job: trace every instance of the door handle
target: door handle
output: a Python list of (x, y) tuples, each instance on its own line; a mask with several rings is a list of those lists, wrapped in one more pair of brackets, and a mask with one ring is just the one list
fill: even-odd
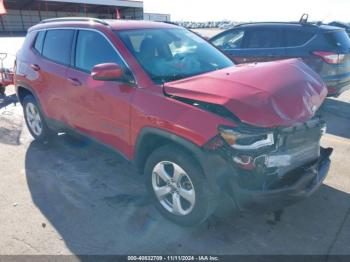
[(68, 78), (68, 81), (74, 86), (81, 86), (82, 85), (80, 81), (78, 79), (74, 78)]
[(30, 67), (35, 71), (40, 71), (40, 66), (36, 64), (31, 64)]

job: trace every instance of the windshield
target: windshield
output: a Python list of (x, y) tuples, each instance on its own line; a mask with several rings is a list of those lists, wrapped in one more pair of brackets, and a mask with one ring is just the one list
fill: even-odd
[(233, 65), (232, 61), (206, 41), (195, 34), (185, 29), (179, 28), (174, 29), (147, 29), (119, 31), (117, 33), (131, 53), (132, 53), (153, 81), (158, 84), (165, 82), (177, 80), (196, 75), (228, 67)]

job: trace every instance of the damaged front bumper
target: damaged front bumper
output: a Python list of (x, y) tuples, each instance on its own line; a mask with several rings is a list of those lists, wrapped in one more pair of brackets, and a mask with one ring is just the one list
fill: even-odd
[(332, 148), (326, 148), (328, 149), (321, 148), (320, 158), (312, 164), (303, 166), (289, 172), (283, 176), (280, 180), (276, 181), (266, 188), (256, 189), (250, 189), (242, 187), (234, 178), (229, 181), (230, 193), (234, 198), (237, 205), (240, 210), (277, 210), (308, 197), (318, 189), (326, 177), (330, 166), (330, 156), (332, 152)]
[[(326, 177), (330, 166), (330, 156), (333, 150), (332, 148), (324, 148), (320, 147), (320, 140), (322, 135), (325, 131), (325, 124), (320, 118), (315, 118), (305, 123), (288, 128), (284, 127), (273, 130), (273, 144), (267, 143), (265, 147), (253, 150), (249, 146), (241, 147), (224, 145), (217, 148), (214, 153), (221, 155), (222, 163), (213, 164), (222, 166), (216, 170), (217, 180), (221, 188), (232, 197), (238, 209), (243, 210), (265, 211), (282, 209), (286, 206), (309, 196), (318, 189)], [(267, 137), (261, 136), (261, 141), (267, 140)], [(220, 145), (216, 141), (214, 145)]]

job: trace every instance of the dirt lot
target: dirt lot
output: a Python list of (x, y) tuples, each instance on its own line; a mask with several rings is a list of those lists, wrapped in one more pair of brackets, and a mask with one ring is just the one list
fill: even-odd
[(320, 254), (350, 254), (350, 103), (350, 92), (337, 99), (328, 99), (323, 109), (329, 124), (328, 134), (323, 137), (322, 145), (335, 147), (329, 176), (320, 190), (309, 199), (287, 209), (282, 217), (282, 221), (274, 224), (267, 215), (252, 216), (248, 214), (232, 215), (223, 220), (215, 219), (197, 228), (181, 228), (163, 219), (154, 209), (146, 198), (142, 179), (129, 164), (110, 151), (90, 142), (74, 140), (65, 135), (61, 135), (50, 144), (41, 145), (33, 141), (23, 123), (21, 106), (17, 102), (10, 89), (6, 98), (0, 98), (0, 233), (0, 254), (174, 254)]

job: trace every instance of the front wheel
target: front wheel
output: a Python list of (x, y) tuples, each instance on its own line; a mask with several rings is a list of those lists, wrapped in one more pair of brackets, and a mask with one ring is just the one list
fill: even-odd
[(145, 169), (146, 180), (146, 184), (156, 207), (163, 216), (175, 223), (186, 226), (191, 226), (199, 224), (205, 221), (211, 214), (213, 209), (212, 194), (207, 185), (207, 181), (200, 167), (192, 156), (184, 150), (174, 145), (166, 145), (154, 151), (147, 161)]
[(43, 115), (40, 110), (37, 102), (32, 95), (27, 95), (23, 100), (23, 105), (24, 115), (25, 121), (29, 130), (29, 131), (34, 138), (35, 139), (42, 142), (47, 141), (52, 136), (53, 132), (47, 125), (43, 116)]

